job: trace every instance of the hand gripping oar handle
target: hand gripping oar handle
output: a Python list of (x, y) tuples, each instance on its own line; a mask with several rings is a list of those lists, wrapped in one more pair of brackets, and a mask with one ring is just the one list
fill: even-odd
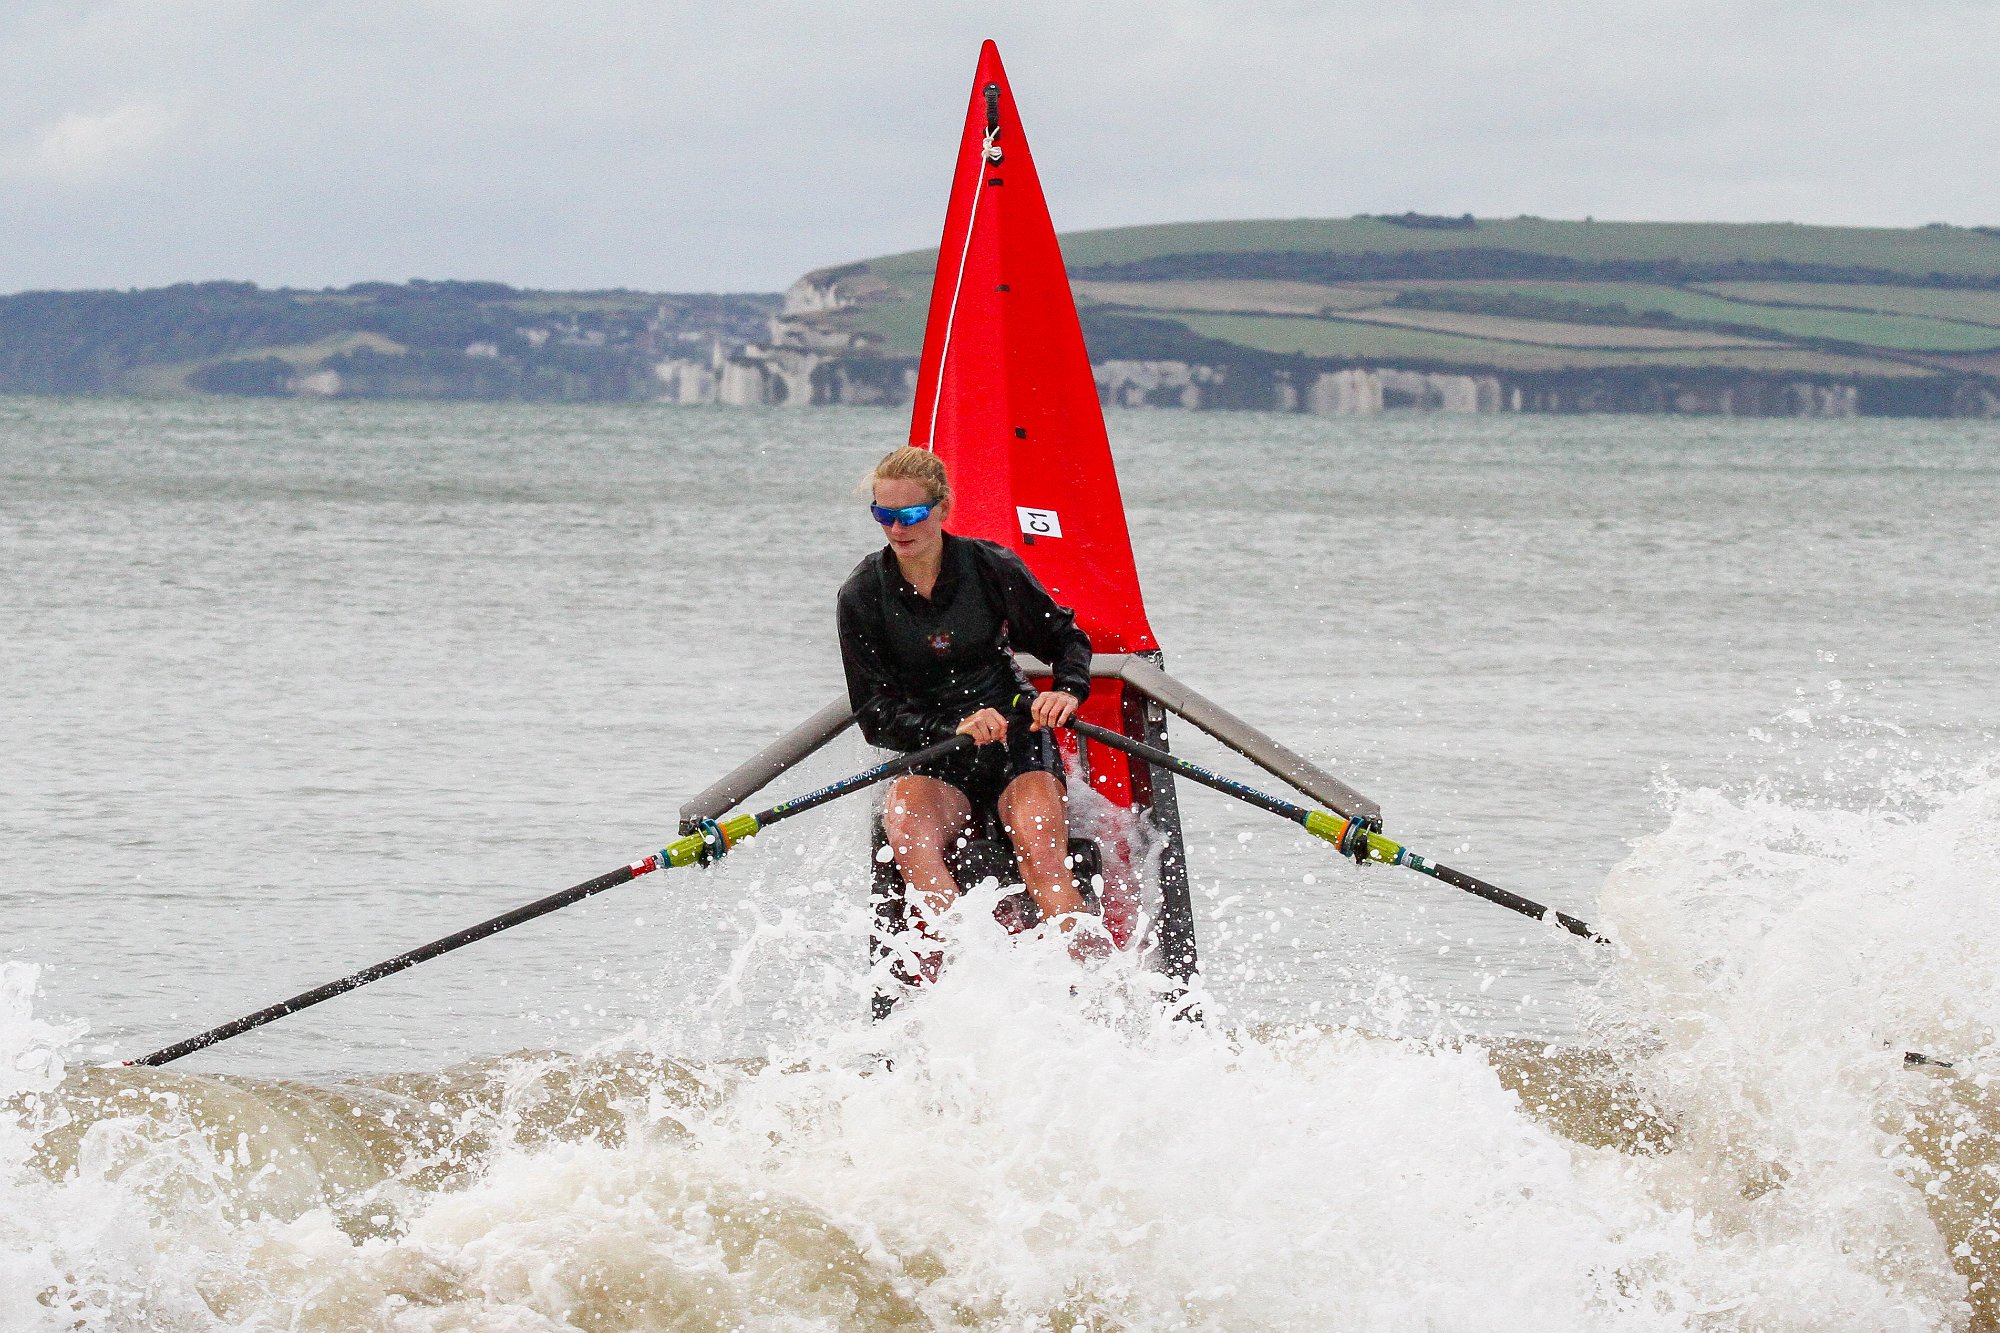
[(922, 750), (909, 753), (758, 813), (740, 815), (721, 821), (703, 820), (699, 830), (677, 839), (655, 854), (505, 913), (131, 1061), (127, 1065), (163, 1065), (296, 1012), (562, 908), (656, 870), (713, 862), (737, 843), (778, 822), (969, 745), (971, 738), (961, 735)]
[(1513, 911), (1538, 920), (1552, 919), (1571, 933), (1604, 945), (1611, 942), (1579, 919), (1417, 855), (1360, 821), (1302, 807), (1266, 794), (1154, 746), (1081, 719), (1072, 719), (1067, 725), (1077, 733), (1297, 823), (1361, 864), (1371, 861), (1404, 866)]

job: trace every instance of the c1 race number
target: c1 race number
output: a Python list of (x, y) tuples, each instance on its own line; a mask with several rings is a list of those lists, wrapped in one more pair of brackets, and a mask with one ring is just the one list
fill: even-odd
[(1058, 511), (1016, 506), (1022, 535), (1032, 538), (1053, 538), (1060, 539), (1063, 535)]

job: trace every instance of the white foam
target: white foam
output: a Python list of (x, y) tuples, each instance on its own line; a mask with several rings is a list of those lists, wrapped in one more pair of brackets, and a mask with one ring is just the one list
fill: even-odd
[[(1059, 939), (1009, 941), (971, 894), (946, 924), (953, 955), (941, 981), (873, 1028), (857, 1022), (868, 981), (823, 964), (854, 946), (859, 912), (826, 930), (788, 907), (763, 912), (714, 1003), (780, 995), (793, 1032), (754, 1066), (710, 1065), (702, 1095), (631, 1095), (594, 1143), (528, 1143), (494, 1149), (477, 1178), (443, 1195), (395, 1179), (353, 1198), (277, 1188), (253, 1151), (234, 1157), (169, 1107), (92, 1126), (73, 1177), (53, 1184), (28, 1166), (30, 1125), (0, 1119), (0, 1328), (630, 1329), (676, 1327), (1040, 1326), (1057, 1317), (1132, 1328), (1935, 1328), (1965, 1320), (1965, 1285), (1927, 1188), (1939, 1183), (1902, 1127), (1946, 1084), (1901, 1066), (1905, 1046), (1956, 1060), (1968, 1080), (1989, 1066), (2000, 1013), (2000, 782), (1983, 775), (1895, 812), (1689, 791), (1607, 883), (1600, 916), (1627, 949), (1587, 1025), (1622, 1081), (1672, 1125), (1673, 1150), (1652, 1153), (1616, 1122), (1597, 1126), (1626, 1152), (1565, 1136), (1522, 1104), (1484, 1052), (1335, 1030), (1248, 1034), (1210, 999), (1208, 1025), (1169, 1022), (1126, 959), (1078, 968)], [(12, 1094), (49, 1094), (67, 1034), (39, 1025), (27, 1008), (30, 972), (0, 972), (0, 1074)], [(674, 1055), (686, 1020), (674, 1013), (625, 1043)], [(337, 1133), (290, 1138), (329, 1182)]]

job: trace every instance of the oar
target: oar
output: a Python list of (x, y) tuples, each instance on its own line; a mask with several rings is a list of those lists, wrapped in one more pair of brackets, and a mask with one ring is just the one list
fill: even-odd
[(653, 855), (510, 911), (169, 1046), (125, 1064), (159, 1066), (574, 903), (659, 869), (712, 863), (735, 844), (783, 820), (971, 744), (971, 737), (959, 735), (933, 746), (899, 757), (758, 813), (741, 815), (721, 821), (703, 820), (699, 830), (674, 841)]
[(1572, 933), (1601, 944), (1611, 943), (1583, 921), (1413, 853), (1362, 822), (1302, 807), (1266, 794), (1153, 746), (1077, 718), (1066, 724), (1078, 734), (1140, 758), (1298, 824), (1359, 862), (1374, 861), (1407, 867), (1535, 920), (1552, 919)]
[[(1551, 917), (1571, 933), (1604, 945), (1612, 942), (1580, 920), (1417, 855), (1360, 822), (1302, 807), (1268, 795), (1149, 744), (1135, 740), (1095, 724), (1076, 719), (1067, 724), (1071, 730), (1292, 821), (1335, 846), (1345, 856), (1408, 867), (1538, 921)], [(1953, 1062), (1913, 1051), (1904, 1052), (1904, 1065), (1953, 1069)]]

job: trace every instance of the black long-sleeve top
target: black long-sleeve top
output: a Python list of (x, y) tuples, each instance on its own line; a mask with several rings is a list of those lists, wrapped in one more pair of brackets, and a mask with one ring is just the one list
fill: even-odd
[(1070, 610), (1057, 604), (1016, 553), (996, 543), (945, 533), (939, 576), (929, 599), (921, 596), (902, 574), (890, 546), (860, 561), (839, 591), (837, 621), (849, 697), (864, 737), (873, 745), (910, 752), (950, 737), (961, 720), (983, 707), (1007, 708), (1028, 683), (1011, 655), (1018, 648), (1051, 663), (1054, 687), (1082, 699), (1089, 693), (1091, 645)]

